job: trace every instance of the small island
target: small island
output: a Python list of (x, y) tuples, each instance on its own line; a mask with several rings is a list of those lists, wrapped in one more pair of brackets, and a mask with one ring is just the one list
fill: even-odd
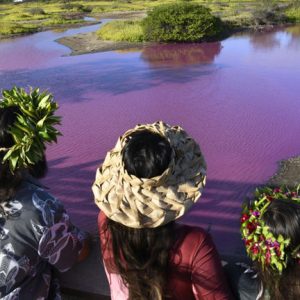
[(113, 50), (128, 49), (135, 48), (147, 43), (193, 43), (217, 41), (221, 40), (229, 36), (233, 33), (244, 31), (256, 31), (269, 30), (277, 26), (294, 24), (299, 22), (300, 6), (298, 2), (289, 3), (285, 2), (279, 4), (273, 1), (267, 1), (249, 3), (243, 5), (239, 3), (241, 9), (232, 11), (232, 6), (227, 3), (219, 3), (215, 6), (211, 6), (206, 3), (191, 1), (183, 1), (176, 3), (160, 4), (146, 11), (141, 11), (134, 14), (127, 13), (114, 15), (113, 19), (117, 18), (117, 20), (112, 20), (102, 26), (95, 32), (66, 37), (59, 39), (58, 42), (72, 49), (72, 55)]

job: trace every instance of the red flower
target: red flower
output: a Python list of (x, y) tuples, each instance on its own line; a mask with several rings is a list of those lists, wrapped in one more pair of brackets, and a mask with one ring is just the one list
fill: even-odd
[(276, 255), (279, 257), (281, 256), (281, 252), (279, 247), (276, 247), (275, 250)]
[(266, 255), (266, 263), (269, 264), (270, 264), (271, 259), (271, 255), (270, 250), (267, 250)]
[(253, 239), (248, 239), (250, 240), (245, 240), (245, 245), (248, 246), (253, 242)]
[(256, 255), (258, 254), (260, 249), (257, 243), (253, 245), (250, 249), (253, 254)]
[(249, 219), (249, 215), (244, 213), (240, 219), (241, 223), (243, 223)]
[(280, 193), (281, 191), (281, 189), (280, 188), (276, 188), (272, 191), (275, 193)]
[(266, 195), (267, 200), (271, 202), (272, 201), (274, 200), (272, 196), (268, 195), (267, 197)]
[(250, 234), (257, 228), (257, 224), (255, 223), (251, 223), (250, 221), (247, 225), (247, 229), (249, 230), (249, 234)]

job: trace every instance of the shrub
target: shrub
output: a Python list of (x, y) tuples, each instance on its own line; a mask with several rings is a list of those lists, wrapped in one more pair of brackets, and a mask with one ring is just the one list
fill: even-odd
[(263, 25), (269, 25), (280, 24), (284, 23), (288, 21), (288, 19), (284, 12), (286, 8), (290, 5), (286, 3), (284, 4), (278, 4), (276, 0), (261, 0), (256, 7), (252, 12), (252, 15), (251, 22), (254, 26)]
[(181, 3), (161, 5), (153, 9), (144, 20), (142, 24), (146, 40), (152, 41), (173, 42), (192, 42), (212, 40), (220, 36), (222, 25), (221, 20), (211, 14), (210, 9), (200, 5), (186, 2), (181, 2)]
[(33, 33), (37, 31), (38, 29), (38, 27), (33, 25), (27, 25), (27, 26), (16, 23), (12, 23), (2, 22), (4, 23), (0, 23), (0, 35), (20, 34), (24, 34)]
[(50, 26), (63, 25), (74, 24), (81, 23), (82, 21), (82, 19), (68, 19), (63, 16), (54, 16), (53, 18), (49, 19), (42, 23), (43, 26)]
[(33, 8), (31, 8), (26, 11), (32, 15), (45, 15), (45, 11), (41, 8), (37, 7)]
[(83, 12), (88, 13), (92, 12), (93, 8), (89, 6), (85, 6), (81, 4), (65, 2), (61, 7), (62, 9), (72, 11)]
[(298, 6), (294, 6), (290, 8), (286, 11), (286, 15), (289, 21), (291, 22), (300, 23), (300, 5)]
[(119, 20), (117, 21), (113, 21), (109, 23), (106, 24), (97, 31), (97, 35), (100, 39), (105, 40), (121, 41), (136, 42), (140, 42), (144, 41), (143, 31), (141, 26), (141, 22), (139, 21), (131, 21)]
[(252, 23), (255, 25), (262, 25), (279, 24), (284, 23), (288, 21), (288, 19), (283, 10), (281, 7), (275, 4), (270, 3), (266, 2), (268, 4), (264, 4), (262, 1), (262, 5), (252, 12)]
[(91, 13), (93, 9), (91, 6), (83, 6), (81, 9), (81, 11), (87, 13)]

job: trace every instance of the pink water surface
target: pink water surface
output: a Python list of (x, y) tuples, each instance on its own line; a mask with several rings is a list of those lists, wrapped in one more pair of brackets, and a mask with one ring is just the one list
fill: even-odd
[[(239, 235), (239, 216), (242, 200), (256, 186), (265, 182), (276, 170), (278, 161), (300, 154), (300, 26), (262, 34), (234, 36), (220, 43), (150, 46), (132, 51), (110, 52), (68, 57), (69, 49), (52, 41), (61, 36), (76, 32), (58, 33), (47, 32), (0, 42), (0, 87), (9, 88), (13, 86), (36, 86), (49, 89), (61, 106), (59, 112), (63, 117), (62, 134), (57, 145), (49, 147), (47, 154), (51, 169), (45, 181), (54, 194), (63, 200), (75, 223), (91, 231), (95, 231), (98, 208), (94, 205), (90, 187), (93, 181), (95, 169), (104, 157), (106, 152), (112, 148), (119, 135), (136, 124), (160, 120), (183, 126), (200, 144), (208, 164), (208, 181), (203, 197), (183, 219), (184, 222), (209, 228), (220, 250), (224, 253), (241, 253), (243, 247)], [(85, 31), (95, 29), (88, 27)]]

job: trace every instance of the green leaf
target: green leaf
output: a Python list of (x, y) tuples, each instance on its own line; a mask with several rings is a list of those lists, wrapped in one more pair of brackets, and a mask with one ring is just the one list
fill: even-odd
[(56, 142), (57, 137), (60, 133), (53, 125), (60, 124), (60, 117), (53, 115), (59, 106), (53, 101), (53, 95), (45, 91), (41, 93), (38, 88), (34, 89), (30, 87), (30, 92), (28, 93), (22, 88), (15, 87), (10, 90), (3, 90), (2, 95), (3, 99), (0, 100), (0, 107), (8, 107), (14, 105), (18, 106), (21, 112), (17, 117), (17, 119), (10, 129), (10, 132), (14, 140), (14, 144), (4, 156), (3, 161), (9, 161), (9, 165), (11, 170), (21, 167), (26, 167), (30, 164), (34, 164), (40, 160), (43, 157), (45, 149), (45, 143), (49, 143)]

